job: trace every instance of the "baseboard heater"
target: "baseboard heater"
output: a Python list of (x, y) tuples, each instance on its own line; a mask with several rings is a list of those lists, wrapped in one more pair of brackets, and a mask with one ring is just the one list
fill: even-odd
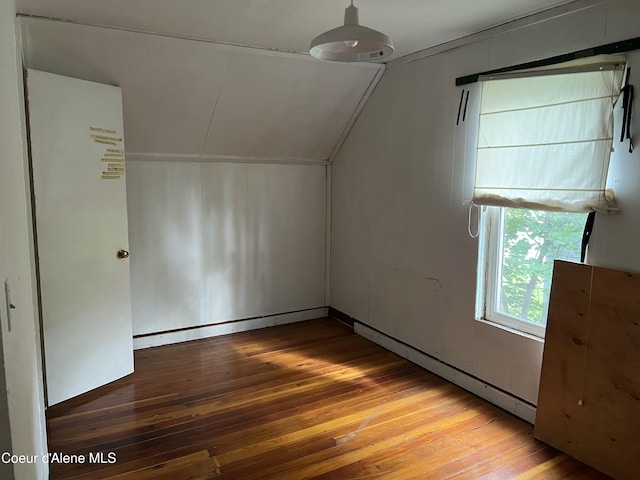
[[(353, 326), (355, 332), (394, 353), (472, 393), (532, 424), (535, 422), (536, 406), (503, 390), (440, 360), (359, 321), (354, 319)], [(333, 314), (335, 310), (331, 309), (329, 314)]]
[(328, 313), (327, 307), (319, 307), (289, 312), (234, 320), (212, 324), (190, 326), (184, 328), (138, 335), (133, 336), (133, 345), (135, 350), (151, 347), (211, 337), (290, 323), (326, 317)]

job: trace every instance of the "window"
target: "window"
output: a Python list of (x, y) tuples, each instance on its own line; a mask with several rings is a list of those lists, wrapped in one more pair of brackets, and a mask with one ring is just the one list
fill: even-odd
[(482, 251), (480, 271), (485, 273), (479, 281), (484, 282), (484, 294), (479, 298), (481, 318), (543, 338), (546, 321), (554, 259), (580, 261), (581, 241), (587, 214), (495, 207), (488, 207), (482, 212), (484, 225), (480, 239)]
[(625, 59), (595, 59), (592, 65), (564, 65), (556, 69), (516, 72), (483, 80), (475, 154), (475, 172), (472, 203), (483, 206), (479, 264), (477, 308), (480, 318), (540, 337), (544, 336), (554, 259), (580, 261), (582, 237), (588, 212), (613, 213), (617, 211), (614, 193), (606, 188), (607, 177), (613, 139), (613, 108), (621, 90)]

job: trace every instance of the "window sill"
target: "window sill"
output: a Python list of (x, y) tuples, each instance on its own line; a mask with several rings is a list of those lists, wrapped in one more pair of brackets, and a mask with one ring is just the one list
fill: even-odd
[(544, 344), (544, 338), (528, 333), (520, 331), (511, 327), (506, 326), (484, 318), (475, 318), (479, 322), (485, 324), (522, 337), (539, 342)]

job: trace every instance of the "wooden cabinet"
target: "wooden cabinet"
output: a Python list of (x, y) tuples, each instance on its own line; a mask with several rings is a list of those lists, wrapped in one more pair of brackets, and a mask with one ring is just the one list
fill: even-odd
[(636, 479), (640, 473), (640, 274), (566, 262), (555, 261), (535, 427), (535, 437), (615, 478), (622, 479)]

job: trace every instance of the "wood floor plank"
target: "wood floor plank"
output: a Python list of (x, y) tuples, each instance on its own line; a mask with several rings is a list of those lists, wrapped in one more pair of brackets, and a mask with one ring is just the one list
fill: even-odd
[[(280, 402), (275, 410), (271, 404), (250, 405), (234, 410), (233, 415), (228, 415), (223, 412), (199, 419), (191, 424), (174, 426), (124, 437), (117, 436), (111, 441), (106, 441), (105, 437), (96, 434), (94, 449), (111, 449), (134, 442), (140, 444), (155, 440), (159, 437), (188, 435), (192, 438), (198, 438), (208, 432), (216, 431), (215, 446), (221, 444), (228, 448), (234, 444), (234, 437), (237, 444), (244, 444), (248, 435), (252, 438), (262, 430), (275, 432), (277, 423), (283, 423), (285, 429), (294, 430), (304, 426), (302, 419), (308, 417), (306, 412), (311, 411), (315, 412), (315, 417), (309, 420), (310, 424), (321, 419), (323, 415), (331, 414), (331, 409), (358, 408), (365, 402), (378, 402), (377, 397), (381, 394), (390, 398), (396, 395), (404, 395), (418, 388), (401, 368), (393, 367), (378, 378), (376, 389), (364, 389), (350, 384), (340, 384), (306, 395), (302, 404), (294, 395)], [(77, 448), (87, 445), (87, 451), (91, 449), (87, 443), (80, 442)], [(261, 418), (255, 428), (246, 426), (255, 424), (255, 418)], [(323, 406), (327, 409), (328, 414), (318, 410)], [(90, 422), (87, 427), (94, 428)]]
[[(487, 446), (507, 448), (523, 433), (525, 426), (521, 429), (513, 428), (505, 423), (502, 427), (480, 415), (461, 423), (453, 429), (441, 431), (442, 435), (436, 442), (431, 434), (412, 441), (410, 453), (418, 459), (413, 461), (409, 458), (404, 458), (393, 453), (364, 460), (358, 463), (365, 467), (358, 476), (380, 472), (394, 474), (403, 479), (420, 478), (434, 478), (443, 479), (451, 477), (455, 474), (472, 475), (475, 479), (476, 473), (467, 471), (478, 461), (482, 461), (487, 454)], [(499, 422), (501, 417), (494, 417)]]
[(100, 430), (102, 435), (118, 435), (125, 434), (133, 427), (137, 431), (149, 429), (160, 429), (168, 425), (191, 423), (194, 417), (202, 418), (214, 413), (228, 412), (242, 407), (264, 402), (277, 402), (284, 397), (292, 395), (305, 395), (316, 389), (337, 381), (343, 382), (350, 381), (362, 375), (372, 374), (390, 365), (402, 363), (401, 359), (395, 358), (392, 363), (373, 361), (366, 366), (355, 369), (346, 369), (336, 372), (319, 375), (304, 379), (291, 380), (266, 387), (258, 389), (250, 387), (239, 389), (231, 395), (216, 396), (205, 402), (201, 402), (191, 405), (186, 403), (155, 409), (148, 415), (141, 418), (137, 413), (126, 414), (121, 416), (119, 422), (114, 423), (112, 418), (105, 418), (93, 425), (91, 430), (86, 430), (81, 423), (60, 431), (74, 437), (76, 441), (86, 442), (95, 436), (95, 430)]
[(386, 478), (394, 480), (422, 479), (567, 478), (602, 480), (605, 476), (532, 438), (532, 426), (364, 339), (336, 320), (323, 319), (136, 351), (134, 374), (47, 410), (49, 450), (70, 455), (112, 455), (116, 462), (51, 463), (52, 480), (153, 479), (277, 480)]
[[(432, 443), (432, 429), (437, 429), (445, 438), (450, 438), (452, 431), (459, 427), (473, 429), (485, 421), (472, 412), (465, 412), (465, 416), (457, 418), (451, 416), (449, 412), (439, 410), (431, 415), (407, 415), (406, 421), (378, 422), (373, 421), (358, 428), (347, 436), (348, 442), (340, 442), (338, 438), (331, 449), (297, 459), (286, 465), (280, 465), (267, 472), (277, 478), (289, 471), (297, 473), (308, 472), (310, 478), (353, 478), (386, 472), (386, 474), (399, 473), (401, 468), (419, 463), (424, 467), (426, 457), (420, 452), (418, 447)], [(440, 441), (436, 448), (440, 449), (445, 445)], [(406, 478), (399, 475), (395, 478)]]
[(216, 477), (220, 475), (219, 467), (215, 460), (210, 456), (208, 451), (204, 450), (183, 457), (179, 457), (166, 462), (120, 474), (110, 478), (121, 480), (173, 480), (180, 476), (192, 479), (207, 479)]

